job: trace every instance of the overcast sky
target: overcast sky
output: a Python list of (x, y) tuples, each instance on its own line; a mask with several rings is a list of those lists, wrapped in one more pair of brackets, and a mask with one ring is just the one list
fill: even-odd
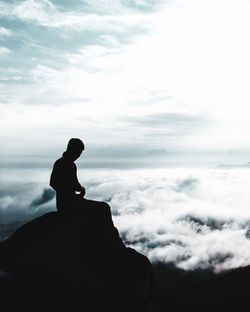
[(92, 151), (105, 148), (118, 157), (126, 150), (126, 156), (136, 154), (139, 150), (151, 152), (195, 153), (213, 154), (226, 152), (237, 156), (241, 155), (241, 160), (250, 159), (250, 107), (250, 56), (250, 0), (70, 0), (1, 0), (0, 5), (0, 135), (2, 155), (39, 154), (61, 151), (70, 137), (81, 137)]

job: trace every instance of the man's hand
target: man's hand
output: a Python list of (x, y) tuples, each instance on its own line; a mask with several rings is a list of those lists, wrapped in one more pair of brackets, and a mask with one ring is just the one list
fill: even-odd
[(82, 188), (79, 195), (81, 195), (83, 198), (85, 196), (86, 192), (84, 187), (82, 185), (81, 189)]
[(86, 192), (84, 187), (82, 185), (80, 188), (76, 190), (76, 195), (82, 197), (84, 197)]

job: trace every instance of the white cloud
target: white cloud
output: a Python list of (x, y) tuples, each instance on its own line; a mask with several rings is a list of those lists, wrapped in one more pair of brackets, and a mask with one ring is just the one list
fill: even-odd
[(111, 198), (110, 203), (114, 216), (115, 223), (122, 234), (131, 245), (148, 256), (153, 261), (173, 262), (178, 266), (185, 269), (204, 268), (213, 267), (216, 271), (250, 264), (250, 242), (246, 235), (250, 220), (250, 213), (248, 205), (250, 201), (249, 192), (249, 171), (193, 170), (172, 170), (162, 171), (135, 172), (114, 172), (107, 175), (103, 178), (87, 180), (90, 185), (87, 192), (91, 198), (107, 199)]
[(5, 47), (0, 47), (0, 57), (3, 56), (7, 55), (11, 53), (11, 50), (9, 48)]
[(2, 39), (1, 37), (6, 37), (11, 35), (12, 31), (11, 30), (4, 27), (0, 27), (0, 37)]
[[(43, 26), (55, 28), (69, 28), (76, 31), (88, 30), (93, 31), (106, 29), (107, 30), (123, 31), (126, 27), (138, 26), (146, 19), (141, 13), (135, 13), (130, 10), (124, 12), (125, 7), (119, 4), (119, 11), (117, 6), (113, 8), (113, 14), (109, 14), (83, 13), (72, 10), (73, 11), (61, 11), (49, 0), (38, 1), (34, 0), (25, 0), (18, 4), (2, 4), (2, 9), (0, 14), (5, 17), (7, 16), (17, 18), (26, 21), (31, 21)], [(105, 3), (106, 10), (110, 11), (110, 4)], [(92, 4), (94, 8), (98, 11), (98, 6)]]
[[(2, 15), (4, 16), (6, 15), (15, 17), (19, 18), (23, 20), (31, 20), (36, 21), (42, 24), (47, 22), (49, 18), (57, 15), (57, 12), (53, 4), (48, 0), (39, 1), (31, 0), (26, 0), (19, 3), (13, 4), (2, 4), (3, 8), (2, 9)], [(52, 17), (52, 21), (53, 23), (53, 19)]]
[(4, 196), (0, 198), (0, 205), (2, 210), (6, 210), (12, 203), (13, 205), (13, 198), (9, 196)]

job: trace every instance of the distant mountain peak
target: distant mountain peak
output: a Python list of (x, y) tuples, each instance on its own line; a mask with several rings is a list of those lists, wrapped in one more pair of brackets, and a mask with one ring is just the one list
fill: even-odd
[(244, 164), (220, 164), (216, 167), (219, 168), (250, 168), (250, 162), (248, 162)]

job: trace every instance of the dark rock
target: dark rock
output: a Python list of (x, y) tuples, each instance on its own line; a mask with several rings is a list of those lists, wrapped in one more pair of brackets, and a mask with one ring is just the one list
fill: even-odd
[(35, 305), (44, 308), (66, 308), (87, 311), (152, 311), (152, 298), (151, 294), (153, 279), (152, 266), (146, 257), (132, 249), (125, 246), (119, 236), (118, 230), (114, 226), (97, 223), (93, 224), (83, 218), (61, 215), (56, 212), (50, 212), (24, 225), (0, 245), (0, 268), (8, 274), (0, 276), (0, 291), (4, 291), (6, 303), (11, 304), (16, 299), (22, 307), (31, 308)]
[(197, 311), (205, 308), (226, 310), (233, 307), (237, 310), (242, 310), (249, 302), (249, 292), (250, 266), (236, 269), (216, 274), (211, 270), (199, 270), (187, 271), (176, 268), (174, 264), (154, 263), (152, 268), (151, 264), (147, 258), (133, 249), (126, 247), (120, 237), (117, 229), (109, 223), (91, 220), (77, 217), (62, 215), (56, 212), (50, 212), (22, 226), (10, 237), (0, 244), (0, 281), (1, 309), (5, 311), (16, 310), (16, 304), (19, 310), (60, 310), (96, 312), (103, 311), (139, 312), (155, 311), (159, 312), (172, 311), (182, 311), (187, 308)]
[(207, 309), (215, 311), (219, 310), (224, 311), (230, 310), (234, 307), (235, 311), (240, 311), (249, 305), (249, 293), (250, 289), (249, 285), (250, 277), (250, 266), (238, 268), (216, 273), (211, 269), (198, 269), (186, 271), (176, 267), (174, 264), (158, 263), (153, 263), (155, 277), (158, 283), (158, 290), (154, 298), (156, 303), (158, 312), (164, 312), (168, 310), (173, 311), (182, 311), (187, 308), (193, 311), (200, 311)]

